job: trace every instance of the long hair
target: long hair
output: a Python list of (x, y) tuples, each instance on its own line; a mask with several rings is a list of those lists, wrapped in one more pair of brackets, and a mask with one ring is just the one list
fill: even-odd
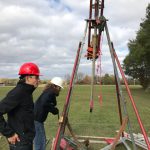
[(45, 91), (49, 89), (55, 89), (55, 85), (50, 83), (47, 83), (44, 88), (43, 91)]

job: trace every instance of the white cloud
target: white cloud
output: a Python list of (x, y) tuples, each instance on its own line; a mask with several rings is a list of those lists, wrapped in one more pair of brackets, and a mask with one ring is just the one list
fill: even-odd
[[(66, 73), (67, 74), (71, 74), (76, 55), (77, 50), (79, 41), (82, 37), (84, 32), (85, 23), (84, 19), (88, 17), (89, 11), (88, 13), (89, 1), (87, 0), (49, 0), (51, 1), (43, 0), (27, 0), (23, 1), (17, 0), (6, 0), (4, 1), (0, 1), (0, 70), (1, 74), (0, 77), (5, 77), (16, 78), (20, 65), (26, 62), (34, 62), (39, 65), (44, 78), (50, 78), (54, 76), (60, 76), (64, 77)], [(133, 38), (136, 36), (136, 32), (139, 28), (139, 24), (141, 21), (141, 19), (145, 17), (145, 11), (148, 4), (149, 0), (139, 0), (138, 2), (135, 0), (125, 1), (127, 0), (105, 0), (104, 16), (109, 19), (108, 24), (110, 35), (113, 42), (121, 63), (126, 55), (128, 54), (128, 50), (127, 46), (128, 40)], [(103, 72), (111, 73), (113, 72), (111, 59), (108, 46), (107, 45), (106, 36), (104, 33), (104, 37), (102, 49), (103, 50), (102, 61)], [(86, 47), (84, 47), (83, 55), (82, 55), (80, 64), (79, 71), (85, 73), (91, 73), (91, 61), (87, 60), (84, 56), (86, 53)]]

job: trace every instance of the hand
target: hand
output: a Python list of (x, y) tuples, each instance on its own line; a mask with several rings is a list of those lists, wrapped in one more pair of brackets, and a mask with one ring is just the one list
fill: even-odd
[(59, 114), (59, 109), (57, 108), (56, 107), (53, 113), (55, 115)]
[(20, 142), (19, 136), (15, 133), (14, 135), (8, 138), (8, 142), (11, 144), (15, 144), (16, 142)]

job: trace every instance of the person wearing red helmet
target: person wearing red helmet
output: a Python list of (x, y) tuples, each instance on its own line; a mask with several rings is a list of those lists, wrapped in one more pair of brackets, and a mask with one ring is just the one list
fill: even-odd
[[(29, 62), (30, 63), (25, 63), (21, 66), (19, 71), (20, 79), (27, 79), (29, 80), (26, 80), (27, 84), (31, 84), (36, 88), (38, 86), (39, 80), (38, 81), (40, 74), (40, 72), (38, 66), (36, 64)], [(33, 80), (34, 78), (38, 80)]]
[[(33, 140), (35, 135), (34, 118), (34, 113), (33, 109), (34, 105), (32, 95), (33, 91), (37, 88), (39, 82), (39, 78), (40, 72), (38, 67), (35, 63), (27, 62), (29, 63), (24, 63), (20, 68), (19, 73), (20, 77), (18, 78), (20, 79), (15, 88), (14, 88), (9, 92), (8, 93), (4, 99), (0, 101), (0, 132), (7, 138), (9, 145), (10, 150), (32, 150), (33, 148)], [(7, 114), (8, 117), (7, 122), (2, 115)]]

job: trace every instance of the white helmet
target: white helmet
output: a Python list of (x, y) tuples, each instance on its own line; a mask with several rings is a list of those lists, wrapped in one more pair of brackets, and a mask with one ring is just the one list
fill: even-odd
[(52, 77), (51, 83), (56, 85), (62, 88), (63, 88), (62, 84), (63, 86), (63, 82), (62, 78), (58, 77), (54, 77), (53, 79)]

